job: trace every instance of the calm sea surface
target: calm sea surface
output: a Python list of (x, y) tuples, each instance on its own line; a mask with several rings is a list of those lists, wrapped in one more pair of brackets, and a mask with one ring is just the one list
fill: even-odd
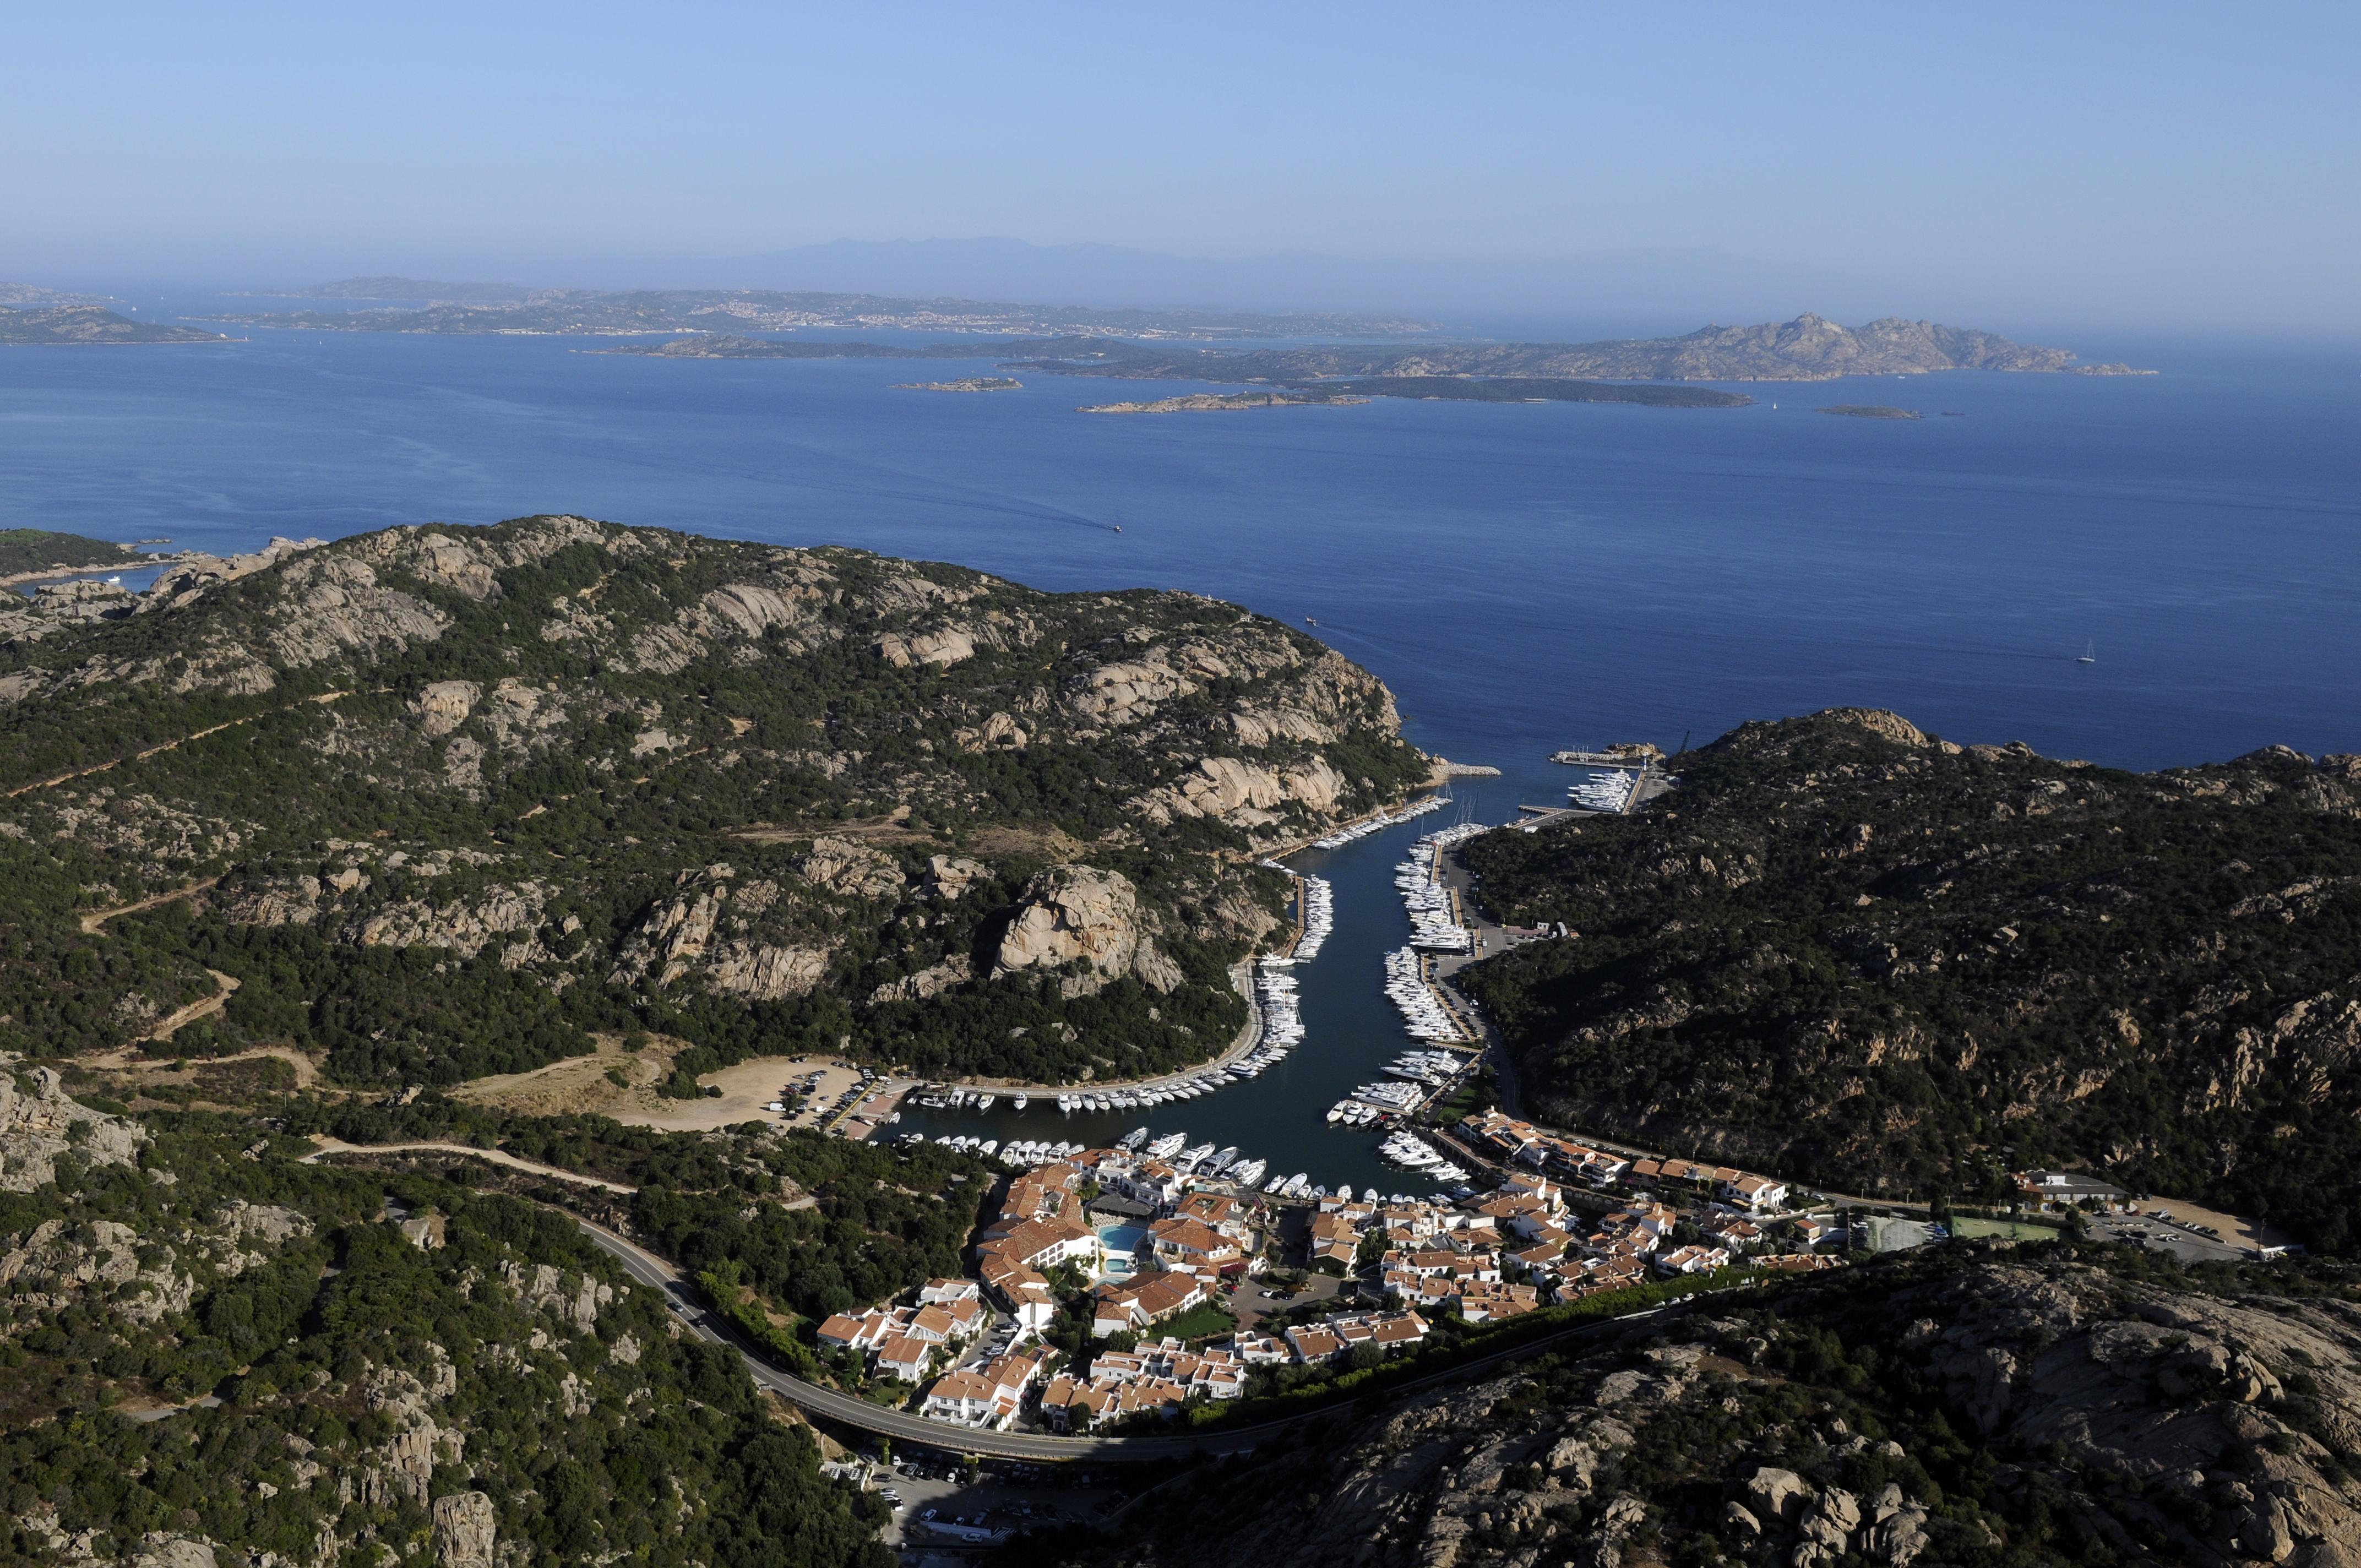
[[(1363, 407), (1122, 418), (1076, 414), (1076, 405), (1191, 389), (1027, 375), (1021, 391), (963, 396), (895, 389), (895, 382), (994, 373), (990, 361), (697, 362), (596, 355), (566, 341), (266, 334), (223, 346), (0, 349), (0, 522), (231, 551), (279, 534), (335, 536), (402, 521), (478, 522), (548, 510), (789, 543), (840, 543), (970, 565), (1047, 588), (1174, 586), (1232, 599), (1315, 630), (1391, 684), (1420, 744), (1509, 774), (1466, 791), (1488, 821), (1564, 792), (1547, 751), (1623, 739), (1701, 742), (1739, 721), (1842, 704), (1884, 707), (1960, 741), (2026, 740), (2046, 752), (2141, 768), (2218, 759), (2281, 740), (2312, 753), (2361, 748), (2361, 360), (2148, 355), (2167, 374), (2136, 378), (1957, 375), (1743, 389), (1761, 400), (1736, 411), (1378, 401)], [(1304, 981), (1312, 1040), (1278, 1075), (1144, 1119), (1249, 1148), (1285, 1170), (1396, 1187), (1367, 1152), (1374, 1139), (1325, 1127), (1317, 1113), (1405, 1043), (1378, 993), (1378, 956), (1406, 932), (1389, 877), (1406, 829), (1338, 853), (1339, 932)], [(1842, 419), (1812, 411), (1829, 403), (1886, 403), (1924, 411), (1919, 422)], [(1034, 1136), (1104, 1135), (1094, 1127), (1034, 1108)]]

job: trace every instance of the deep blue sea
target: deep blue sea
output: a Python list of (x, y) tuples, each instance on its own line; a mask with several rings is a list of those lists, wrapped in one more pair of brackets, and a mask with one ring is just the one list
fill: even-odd
[[(0, 522), (233, 551), (278, 534), (334, 536), (402, 521), (479, 522), (544, 510), (791, 543), (839, 543), (966, 564), (1047, 588), (1189, 587), (1303, 624), (1390, 683), (1420, 744), (1510, 774), (1467, 792), (1490, 821), (1564, 791), (1550, 750), (1626, 739), (1701, 742), (1740, 721), (1844, 704), (1884, 707), (1960, 741), (2026, 740), (2046, 752), (2141, 768), (2223, 758), (2278, 741), (2316, 753), (2361, 747), (2361, 357), (2166, 349), (2134, 357), (2166, 373), (2134, 378), (1969, 374), (1744, 388), (1759, 403), (1735, 411), (1422, 402), (1148, 417), (1082, 416), (1076, 405), (1191, 389), (1025, 373), (1021, 391), (963, 396), (895, 389), (894, 383), (994, 373), (990, 361), (677, 362), (590, 353), (597, 342), (265, 333), (218, 346), (0, 349)], [(1386, 872), (1398, 844), (1358, 846), (1374, 905), (1349, 913), (1329, 951), (1338, 1000), (1306, 1008), (1316, 1038), (1289, 1067), (1306, 1073), (1331, 1049), (1343, 1084), (1402, 1044), (1375, 999), (1375, 954), (1401, 938)], [(1813, 411), (1831, 403), (1886, 403), (1924, 411), (1918, 422), (1847, 420)]]

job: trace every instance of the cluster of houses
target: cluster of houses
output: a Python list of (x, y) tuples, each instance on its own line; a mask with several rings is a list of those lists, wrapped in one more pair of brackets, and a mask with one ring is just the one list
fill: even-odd
[(1040, 1402), (1043, 1418), (1055, 1431), (1084, 1432), (1099, 1424), (1145, 1413), (1173, 1414), (1192, 1398), (1224, 1400), (1239, 1398), (1246, 1388), (1246, 1364), (1233, 1345), (1216, 1344), (1191, 1351), (1177, 1339), (1168, 1336), (1153, 1343), (1142, 1342), (1135, 1351), (1101, 1351), (1092, 1359), (1086, 1377), (1061, 1373), (1046, 1387)]
[[(873, 1376), (921, 1385), (920, 1413), (960, 1425), (1005, 1429), (1036, 1398), (1044, 1423), (1072, 1432), (1148, 1412), (1170, 1414), (1191, 1401), (1238, 1398), (1257, 1366), (1332, 1365), (1367, 1345), (1386, 1355), (1421, 1344), (1437, 1315), (1493, 1321), (1653, 1278), (1709, 1273), (1741, 1256), (1775, 1266), (1827, 1266), (1829, 1258), (1774, 1255), (1773, 1227), (1812, 1246), (1835, 1235), (1834, 1222), (1784, 1214), (1787, 1185), (1734, 1168), (1611, 1156), (1492, 1111), (1466, 1118), (1459, 1136), (1499, 1160), (1510, 1172), (1496, 1190), (1449, 1202), (1323, 1197), (1309, 1218), (1308, 1257), (1314, 1268), (1354, 1276), (1374, 1262), (1385, 1305), (1269, 1333), (1246, 1331), (1196, 1349), (1156, 1328), (1215, 1298), (1226, 1281), (1259, 1272), (1268, 1239), (1265, 1207), (1252, 1196), (1197, 1189), (1168, 1162), (1125, 1149), (1091, 1149), (1012, 1176), (977, 1244), (975, 1279), (928, 1281), (911, 1304), (830, 1317), (818, 1331), (823, 1347), (862, 1355)], [(1093, 1337), (1133, 1335), (1137, 1349), (1100, 1351), (1082, 1373), (1059, 1366), (1038, 1340), (1060, 1310), (1059, 1272), (1068, 1290), (1087, 1282)], [(1014, 1328), (980, 1346), (996, 1309)], [(1568, 1202), (1571, 1181), (1589, 1188), (1579, 1207)], [(1601, 1214), (1600, 1187), (1620, 1206)]]
[(818, 1340), (824, 1349), (862, 1354), (873, 1375), (909, 1383), (919, 1383), (936, 1367), (953, 1357), (991, 1326), (992, 1315), (982, 1300), (977, 1282), (966, 1279), (936, 1279), (923, 1286), (914, 1305), (873, 1309), (860, 1314), (833, 1314), (819, 1326)]
[(1779, 1213), (1791, 1195), (1789, 1184), (1740, 1169), (1678, 1159), (1632, 1158), (1592, 1149), (1493, 1110), (1466, 1117), (1461, 1124), (1462, 1135), (1506, 1165), (1521, 1165), (1598, 1188), (1618, 1185), (1697, 1194), (1757, 1216)]

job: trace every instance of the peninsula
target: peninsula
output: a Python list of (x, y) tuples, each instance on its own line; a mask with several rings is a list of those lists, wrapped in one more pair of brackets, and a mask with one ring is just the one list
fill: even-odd
[(90, 304), (0, 310), (0, 345), (25, 345), (191, 344), (227, 341), (227, 334), (176, 325), (135, 321), (100, 305)]
[[(483, 529), (408, 529), (177, 564), (143, 594), (100, 586), (11, 608), (0, 663), (0, 925), (57, 945), (57, 961), (0, 970), (0, 1047), (66, 1054), (135, 1046), (183, 1007), (211, 999), (210, 1015), (166, 1031), (192, 1057), (291, 1043), (346, 1086), (449, 1085), (590, 1052), (594, 1033), (652, 1029), (675, 1041), (678, 1082), (749, 1055), (841, 1050), (917, 1072), (1052, 1083), (1130, 1079), (1206, 1061), (1227, 1048), (1246, 1016), (1231, 969), (1279, 929), (1286, 879), (1253, 864), (1256, 852), (1401, 801), (1430, 776), (1377, 679), (1300, 630), (1182, 594), (1046, 594), (963, 569), (836, 550), (788, 550), (548, 516)], [(44, 912), (132, 902), (205, 883), (183, 905), (85, 932)]]
[(139, 565), (136, 546), (71, 533), (26, 528), (0, 529), (0, 582), (24, 581), (36, 576), (86, 568)]

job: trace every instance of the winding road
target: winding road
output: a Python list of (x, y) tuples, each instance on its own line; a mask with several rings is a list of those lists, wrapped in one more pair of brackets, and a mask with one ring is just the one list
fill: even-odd
[[(591, 1241), (617, 1259), (631, 1277), (661, 1294), (685, 1326), (703, 1339), (737, 1349), (755, 1382), (808, 1414), (908, 1443), (963, 1453), (1032, 1461), (1165, 1462), (1193, 1455), (1246, 1453), (1283, 1431), (1339, 1412), (1343, 1405), (1329, 1405), (1274, 1422), (1167, 1436), (1071, 1437), (983, 1431), (924, 1419), (822, 1387), (780, 1371), (749, 1350), (665, 1261), (605, 1229), (577, 1218), (576, 1223)], [(1387, 1398), (1472, 1378), (1499, 1365), (1543, 1354), (1572, 1340), (1589, 1337), (1675, 1309), (1657, 1308), (1645, 1312), (1579, 1325), (1389, 1388)]]

